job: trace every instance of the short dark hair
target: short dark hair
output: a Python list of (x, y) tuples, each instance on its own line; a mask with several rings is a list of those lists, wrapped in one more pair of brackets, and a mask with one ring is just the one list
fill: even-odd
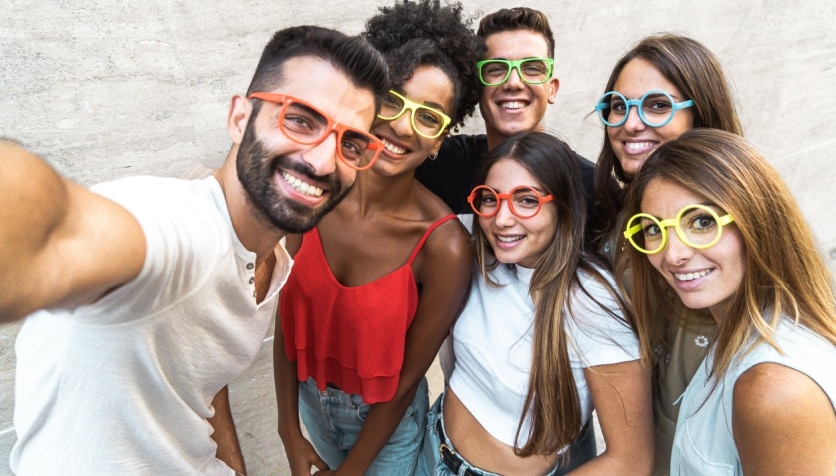
[(465, 118), (472, 114), (479, 100), (478, 75), (475, 64), (484, 55), (485, 47), (481, 39), (474, 34), (470, 27), (471, 20), (462, 18), (462, 3), (441, 5), (439, 0), (419, 0), (415, 2), (405, 0), (390, 7), (381, 7), (379, 13), (368, 20), (363, 35), (378, 49), (384, 53), (389, 66), (390, 79), (393, 87), (398, 88), (411, 78), (418, 67), (424, 65), (436, 67), (445, 73), (454, 85), (453, 108), (450, 112), (453, 130), (463, 124)]
[(547, 16), (541, 11), (525, 7), (517, 7), (511, 8), (501, 9), (486, 16), (481, 20), (479, 27), (477, 31), (477, 35), (484, 40), (490, 35), (506, 31), (525, 30), (540, 34), (547, 40), (549, 51), (549, 57), (553, 58), (555, 49), (555, 39), (548, 20)]
[(389, 90), (388, 68), (381, 54), (363, 38), (359, 36), (349, 36), (334, 30), (316, 26), (307, 25), (292, 27), (277, 31), (264, 49), (247, 92), (268, 91), (282, 84), (284, 80), (283, 64), (289, 59), (301, 56), (314, 56), (326, 60), (348, 76), (358, 88), (368, 89), (374, 93), (375, 98), (379, 98)]

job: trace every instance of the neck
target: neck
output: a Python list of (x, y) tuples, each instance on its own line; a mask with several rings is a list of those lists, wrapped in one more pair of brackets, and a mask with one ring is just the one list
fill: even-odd
[[(487, 146), (489, 152), (494, 149), (497, 145), (510, 136), (502, 133), (486, 124), (486, 128)], [(535, 132), (533, 131), (541, 132), (543, 131), (542, 120), (529, 132)]]
[(238, 178), (234, 157), (231, 157), (233, 153), (238, 153), (235, 146), (221, 168), (215, 172), (215, 176), (222, 189), (234, 231), (244, 247), (256, 254), (256, 265), (260, 264), (273, 254), (274, 250), (280, 239), (284, 237), (286, 233), (273, 226), (264, 219), (256, 215)]
[(354, 187), (347, 198), (357, 202), (359, 214), (364, 215), (371, 212), (384, 212), (395, 213), (409, 203), (415, 186), (414, 171), (394, 176), (381, 176), (372, 170), (358, 174)]

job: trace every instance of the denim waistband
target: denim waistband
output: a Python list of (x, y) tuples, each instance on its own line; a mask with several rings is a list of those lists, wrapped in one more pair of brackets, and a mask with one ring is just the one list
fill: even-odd
[(435, 428), (440, 442), (438, 451), (440, 455), (440, 459), (451, 472), (458, 474), (463, 464), (468, 468), (462, 473), (466, 476), (500, 476), (495, 473), (476, 467), (471, 464), (459, 454), (455, 450), (452, 444), (446, 435), (443, 422), (443, 402), (444, 395), (442, 394), (441, 401), (439, 402), (438, 417), (436, 421)]

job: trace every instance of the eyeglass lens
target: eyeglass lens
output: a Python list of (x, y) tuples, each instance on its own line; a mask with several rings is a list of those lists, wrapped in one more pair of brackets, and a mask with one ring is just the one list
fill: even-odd
[[(320, 142), (331, 130), (328, 119), (316, 110), (298, 102), (290, 102), (284, 109), (280, 121), (283, 133), (293, 140), (303, 144), (314, 144)], [(365, 167), (376, 156), (376, 151), (369, 147), (373, 140), (370, 135), (344, 128), (338, 133), (339, 149), (342, 158), (350, 165), (360, 168)]]
[(615, 127), (625, 124), (631, 107), (638, 107), (639, 118), (647, 125), (651, 127), (661, 127), (669, 122), (678, 108), (670, 95), (661, 91), (652, 91), (646, 94), (642, 98), (629, 100), (619, 93), (613, 91), (604, 95), (596, 108), (603, 122), (608, 126)]
[(413, 128), (422, 135), (432, 138), (438, 136), (445, 125), (445, 117), (440, 112), (428, 107), (425, 107), (418, 104), (408, 104), (400, 97), (391, 93), (385, 95), (381, 102), (381, 110), (379, 117), (385, 120), (392, 120), (396, 119), (408, 109), (411, 109)]
[(506, 194), (498, 194), (492, 189), (483, 185), (476, 190), (473, 205), (474, 211), (481, 216), (491, 217), (497, 214), (500, 206), (500, 200), (505, 199), (508, 201), (511, 212), (515, 215), (521, 218), (529, 218), (537, 214), (540, 210), (542, 197), (535, 189), (528, 187), (515, 188), (507, 199)]
[(658, 220), (646, 215), (641, 215), (640, 222), (642, 232), (636, 236), (641, 237), (636, 243), (646, 251), (653, 252), (660, 250), (665, 243), (665, 234), (669, 233), (667, 226), (675, 226), (679, 237), (686, 245), (699, 248), (715, 243), (722, 231), (722, 227), (718, 222), (718, 217), (716, 213), (711, 213), (700, 207), (687, 207), (681, 214), (679, 221), (671, 220), (675, 223), (664, 224)]
[(532, 84), (540, 84), (546, 81), (550, 70), (549, 65), (545, 60), (538, 58), (532, 58), (518, 61), (496, 60), (489, 60), (481, 63), (480, 70), (480, 75), (483, 82), (487, 85), (498, 85), (506, 82), (509, 78), (512, 69), (516, 68), (518, 73), (523, 81)]

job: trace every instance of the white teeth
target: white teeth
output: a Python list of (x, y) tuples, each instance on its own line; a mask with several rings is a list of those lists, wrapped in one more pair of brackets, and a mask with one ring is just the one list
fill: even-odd
[(678, 273), (674, 273), (675, 278), (680, 281), (689, 281), (705, 276), (711, 272), (711, 270), (704, 270), (699, 272), (693, 273), (688, 273), (682, 274)]
[(626, 142), (625, 147), (630, 150), (642, 150), (653, 146), (653, 142)]
[(323, 190), (320, 188), (307, 183), (296, 177), (287, 173), (288, 172), (282, 172), (282, 177), (296, 190), (302, 194), (310, 196), (319, 197), (323, 194)]
[(402, 155), (406, 153), (408, 149), (393, 144), (385, 139), (382, 139), (385, 149), (390, 152), (397, 155)]
[(524, 237), (520, 236), (516, 236), (510, 237), (496, 235), (497, 240), (501, 242), (508, 243), (510, 243), (521, 240)]
[(501, 107), (505, 109), (520, 109), (524, 107), (525, 105), (523, 102), (519, 101), (515, 101), (511, 102), (505, 102), (501, 104)]

